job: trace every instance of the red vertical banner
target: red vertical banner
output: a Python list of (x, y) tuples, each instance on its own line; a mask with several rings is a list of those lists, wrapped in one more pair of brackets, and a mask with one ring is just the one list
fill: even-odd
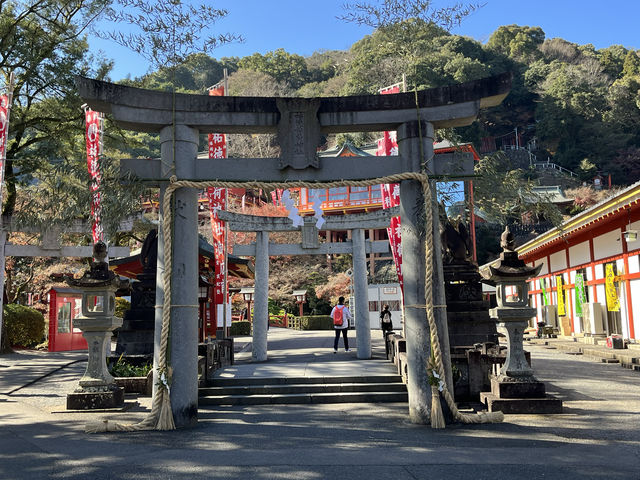
[[(226, 189), (215, 187), (208, 187), (207, 191), (213, 240), (214, 254), (214, 289), (213, 302), (216, 314), (216, 326), (224, 327), (221, 323), (218, 317), (219, 305), (226, 309), (227, 299), (227, 289), (225, 283), (225, 270), (226, 266), (225, 249), (225, 223), (218, 218), (218, 211), (226, 209)], [(212, 133), (208, 135), (208, 155), (210, 159), (219, 159), (227, 157), (226, 135), (218, 133)], [(225, 96), (224, 84), (211, 88), (208, 95), (215, 96)], [(215, 331), (205, 333), (215, 335)]]
[[(402, 261), (401, 228), (400, 216), (396, 216), (391, 219), (387, 232), (399, 282), (402, 290), (403, 288)], [(400, 185), (396, 183), (394, 184), (385, 184), (381, 185), (382, 199), (383, 209), (399, 206), (400, 202)]]
[(2, 193), (4, 182), (5, 165), (6, 155), (6, 146), (8, 138), (9, 116), (9, 94), (0, 95), (0, 208), (2, 205)]
[[(387, 231), (398, 278), (401, 289), (403, 292), (402, 257), (401, 234), (401, 225), (400, 216), (392, 217)], [(378, 148), (376, 152), (376, 156), (389, 156), (398, 155), (398, 148), (396, 132), (385, 132), (382, 139), (378, 141)], [(386, 209), (400, 205), (400, 186), (397, 184), (381, 184), (382, 201), (383, 209)], [(394, 94), (400, 92), (400, 85), (393, 85), (395, 86), (380, 90), (380, 94)]]
[(91, 197), (91, 206), (90, 204), (92, 223), (92, 239), (94, 243), (104, 240), (104, 233), (101, 220), (101, 216), (102, 212), (100, 187), (101, 183), (101, 175), (99, 163), (99, 157), (102, 152), (101, 142), (102, 130), (102, 114), (88, 109), (85, 111), (86, 131), (87, 165), (91, 181), (90, 185)]
[(214, 303), (217, 305), (224, 304), (225, 298), (224, 285), (225, 263), (225, 253), (224, 249), (225, 243), (225, 227), (224, 222), (219, 219), (218, 212), (226, 209), (225, 192), (225, 188), (212, 187), (208, 187), (207, 192), (209, 204), (212, 229), (215, 265)]

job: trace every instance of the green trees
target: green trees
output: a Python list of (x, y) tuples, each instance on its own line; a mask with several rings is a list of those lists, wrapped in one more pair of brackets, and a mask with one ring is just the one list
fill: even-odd
[(487, 43), (487, 47), (508, 57), (514, 59), (537, 59), (540, 55), (539, 47), (545, 41), (545, 32), (539, 27), (535, 27), (512, 25), (499, 27), (491, 36)]
[(527, 172), (521, 169), (512, 167), (508, 158), (502, 152), (483, 157), (477, 164), (475, 170), (477, 177), (474, 181), (474, 192), (476, 207), (483, 211), (488, 220), (503, 225), (511, 223), (521, 223), (524, 218), (534, 223), (542, 219), (556, 224), (560, 223), (562, 218), (558, 209), (546, 199), (535, 193), (533, 189), (534, 184), (528, 177)]
[[(89, 180), (87, 172), (82, 103), (77, 94), (74, 79), (76, 75), (86, 75), (104, 79), (111, 66), (110, 62), (90, 55), (86, 35), (88, 26), (106, 7), (107, 2), (103, 0), (32, 0), (3, 4), (0, 13), (0, 73), (7, 79), (10, 71), (16, 75), (7, 152), (6, 173), (7, 196), (3, 208), (3, 214), (15, 214), (19, 220), (36, 226), (70, 222), (77, 218), (88, 217), (89, 207)], [(104, 198), (104, 219), (110, 224), (106, 227), (112, 233), (121, 218), (136, 210), (140, 189), (129, 191), (118, 188), (117, 165), (105, 158), (103, 162), (103, 187), (114, 192), (112, 196)], [(107, 124), (105, 144), (116, 157), (123, 147), (124, 135)]]
[(103, 77), (108, 70), (110, 63), (90, 57), (84, 35), (89, 24), (105, 5), (103, 0), (33, 0), (29, 2), (2, 2), (0, 13), (0, 71), (7, 83), (10, 72), (16, 74), (16, 83), (7, 152), (6, 173), (7, 195), (3, 213), (10, 214), (14, 211), (16, 199), (16, 185), (22, 181), (29, 181), (44, 160), (52, 157), (69, 158), (76, 152), (75, 136), (82, 132), (82, 114), (79, 99), (75, 93), (74, 75), (79, 74)]
[(580, 46), (558, 39), (546, 40), (540, 47), (543, 56), (528, 69), (525, 75), (528, 81), (528, 86), (538, 94), (539, 100), (536, 110), (536, 135), (543, 145), (554, 157), (555, 162), (567, 168), (576, 170), (583, 158), (588, 158), (596, 165), (598, 170), (614, 173), (614, 181), (633, 181), (618, 175), (613, 163), (619, 151), (638, 144), (637, 122), (640, 118), (640, 109), (637, 103), (639, 86), (635, 63), (638, 56), (636, 51), (629, 51), (618, 45), (599, 51), (588, 45)]
[(305, 60), (302, 56), (295, 54), (290, 54), (281, 48), (263, 55), (259, 53), (240, 59), (238, 64), (240, 68), (251, 70), (264, 73), (274, 78), (277, 82), (286, 83), (295, 89), (300, 88), (308, 79), (309, 74)]

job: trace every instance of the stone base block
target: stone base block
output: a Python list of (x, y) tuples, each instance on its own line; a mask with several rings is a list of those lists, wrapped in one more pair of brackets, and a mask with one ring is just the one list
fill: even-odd
[(491, 393), (498, 398), (504, 399), (508, 399), (512, 398), (516, 399), (527, 398), (546, 398), (546, 392), (544, 383), (533, 379), (530, 381), (500, 381), (495, 377), (491, 376)]
[(74, 392), (67, 395), (67, 404), (66, 408), (69, 410), (87, 410), (102, 409), (119, 408), (124, 405), (124, 389), (120, 387), (115, 386), (105, 391), (92, 391)]
[(501, 411), (505, 414), (555, 414), (562, 413), (562, 401), (551, 396), (546, 396), (543, 398), (500, 398), (493, 394), (483, 391), (480, 395), (481, 402), (486, 406), (489, 412)]
[(153, 372), (151, 372), (145, 377), (115, 377), (116, 385), (123, 388), (125, 393), (138, 394), (144, 396), (152, 396), (153, 378)]
[(403, 382), (406, 384), (408, 381), (408, 367), (407, 356), (406, 352), (400, 352), (397, 357), (397, 368), (398, 374), (402, 376)]

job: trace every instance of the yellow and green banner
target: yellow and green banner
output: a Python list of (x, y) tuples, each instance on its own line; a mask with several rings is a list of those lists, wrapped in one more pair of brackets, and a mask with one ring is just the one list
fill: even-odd
[(576, 315), (581, 317), (583, 316), (582, 309), (582, 304), (587, 302), (584, 282), (584, 278), (583, 274), (577, 274), (575, 280), (575, 285), (576, 307)]
[(557, 310), (558, 316), (566, 316), (565, 299), (563, 287), (563, 279), (562, 275), (558, 275), (560, 276), (556, 276), (557, 298), (558, 305), (557, 306)]
[(607, 310), (611, 312), (616, 312), (620, 311), (620, 304), (618, 295), (615, 283), (615, 278), (614, 265), (610, 263), (605, 265), (605, 290), (606, 294)]
[(549, 301), (547, 292), (546, 287), (546, 278), (542, 278), (541, 280), (540, 278), (540, 284), (542, 292), (543, 298), (543, 305), (545, 306), (549, 305)]

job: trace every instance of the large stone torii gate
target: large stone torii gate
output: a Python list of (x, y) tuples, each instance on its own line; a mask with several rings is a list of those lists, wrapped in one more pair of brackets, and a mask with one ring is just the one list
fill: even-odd
[[(480, 109), (497, 105), (509, 94), (511, 73), (461, 84), (409, 93), (318, 98), (214, 97), (145, 90), (79, 77), (77, 83), (80, 95), (92, 109), (108, 113), (119, 126), (129, 130), (160, 133), (161, 160), (122, 160), (121, 168), (160, 188), (162, 195), (171, 175), (181, 180), (203, 181), (207, 180), (284, 182), (293, 180), (313, 182), (372, 179), (399, 173), (420, 172), (439, 175), (456, 173), (451, 157), (433, 155), (434, 129), (469, 125), (476, 117)], [(174, 421), (178, 428), (197, 424), (197, 189), (180, 187), (175, 193), (172, 246), (170, 362), (173, 372), (170, 396)], [(407, 346), (409, 409), (410, 420), (415, 423), (429, 423), (431, 393), (425, 366), (430, 356), (429, 326), (425, 320), (425, 237), (421, 183), (416, 180), (401, 181), (402, 262), (409, 267), (404, 273), (405, 323)], [(277, 133), (281, 150), (280, 158), (258, 158), (197, 159), (199, 133)], [(398, 156), (318, 158), (317, 149), (321, 133), (397, 131)], [(447, 350), (446, 309), (436, 308), (436, 320), (443, 349)], [(444, 302), (441, 267), (434, 269), (434, 301), (442, 306)], [(156, 307), (156, 360), (160, 343), (161, 308)], [(164, 304), (163, 290), (159, 284), (156, 297), (157, 306)], [(162, 269), (165, 254), (159, 247), (157, 268)]]
[[(235, 255), (255, 257), (255, 313), (253, 317), (253, 333), (252, 358), (256, 361), (267, 361), (268, 296), (269, 274), (269, 256), (284, 255), (312, 255), (336, 253), (344, 253), (351, 254), (353, 259), (353, 281), (355, 297), (355, 322), (358, 342), (357, 355), (359, 359), (371, 359), (370, 328), (368, 310), (368, 303), (366, 253), (389, 253), (389, 241), (365, 241), (364, 229), (371, 228), (379, 229), (388, 227), (392, 217), (399, 214), (398, 207), (394, 208), (365, 214), (337, 215), (328, 216), (320, 229), (325, 230), (352, 231), (352, 241), (333, 243), (320, 243), (314, 217), (305, 217), (302, 227), (296, 227), (288, 217), (264, 217), (226, 212), (219, 212), (220, 219), (226, 221), (231, 231), (256, 232), (256, 242), (249, 245), (234, 245), (233, 250)], [(290, 232), (299, 230), (302, 234), (302, 242), (298, 244), (269, 244), (269, 232)]]

